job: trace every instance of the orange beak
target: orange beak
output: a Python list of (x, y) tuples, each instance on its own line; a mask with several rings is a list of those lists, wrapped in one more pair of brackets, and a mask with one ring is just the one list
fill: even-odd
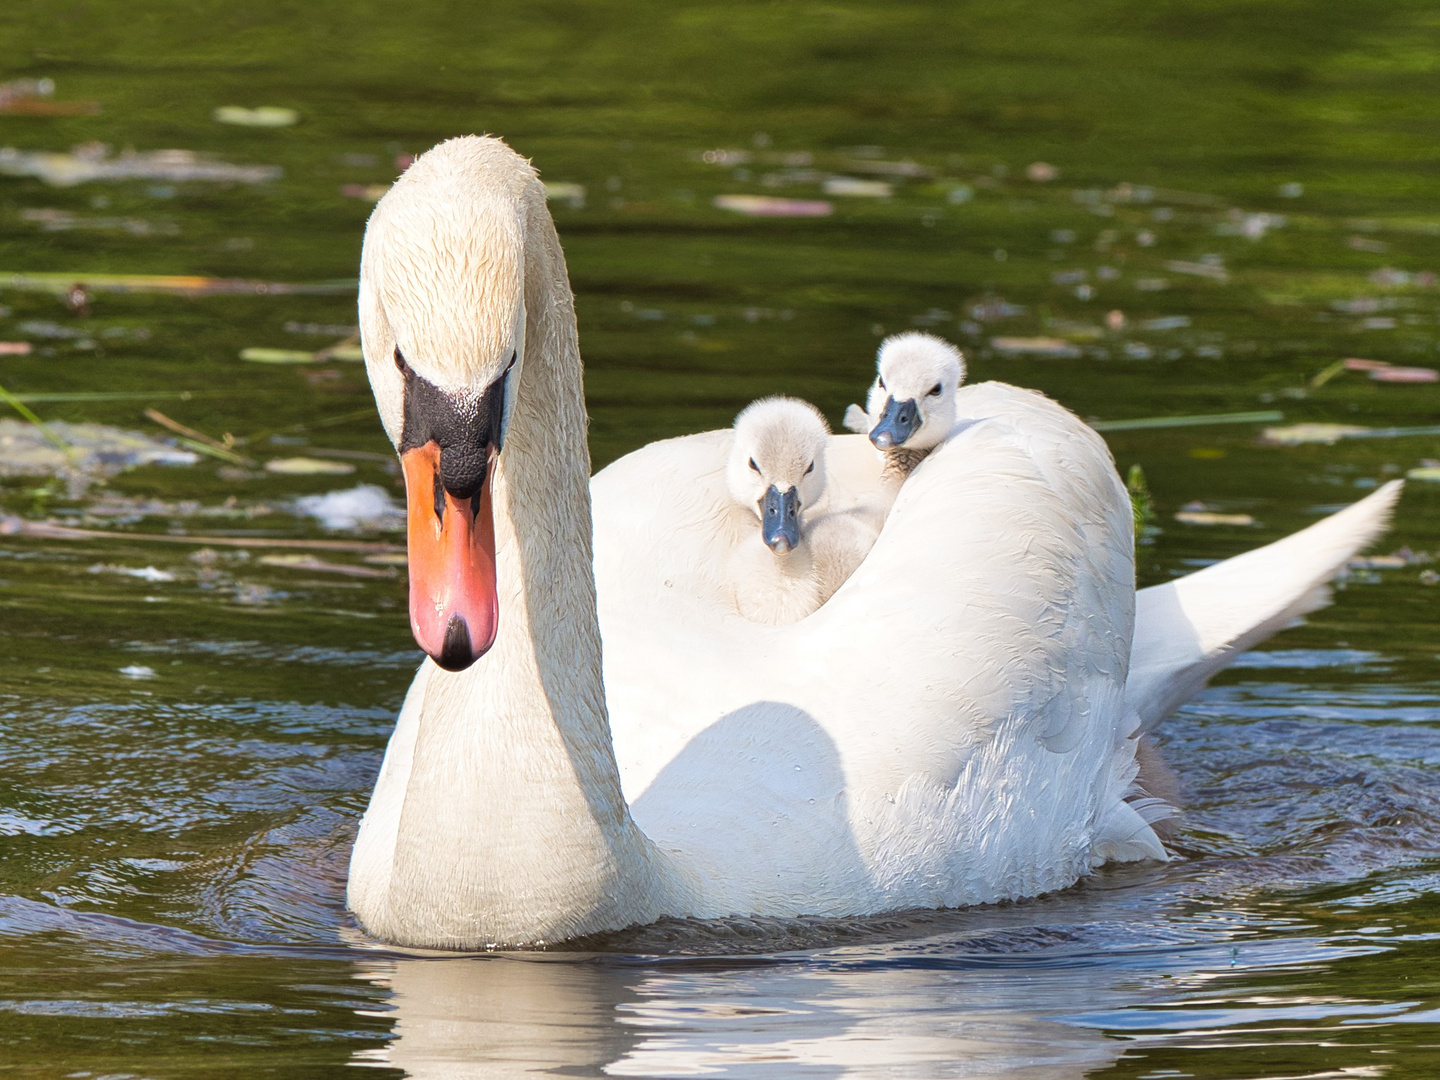
[(440, 480), (440, 447), (432, 441), (401, 454), (407, 497), (410, 620), (416, 642), (439, 666), (451, 671), (465, 670), (493, 645), (498, 627), (498, 601), (496, 591), (495, 547), (490, 477), (494, 456), (493, 447), (479, 492), (471, 498), (460, 499), (446, 491)]

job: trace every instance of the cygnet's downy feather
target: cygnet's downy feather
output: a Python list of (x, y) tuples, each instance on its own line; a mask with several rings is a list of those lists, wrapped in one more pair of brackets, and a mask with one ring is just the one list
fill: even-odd
[(785, 397), (771, 397), (752, 403), (736, 418), (726, 477), (738, 526), (727, 565), (727, 589), (739, 614), (752, 621), (776, 624), (798, 621), (819, 607), (847, 578), (873, 544), (878, 531), (869, 517), (856, 513), (827, 513), (825, 455), (829, 429), (819, 411), (804, 401)]
[(886, 457), (888, 471), (902, 480), (949, 435), (955, 424), (955, 392), (964, 381), (966, 370), (964, 356), (954, 345), (928, 333), (909, 332), (884, 339), (877, 353), (877, 379), (868, 392), (866, 409), (852, 404), (845, 413), (845, 427), (867, 436)]

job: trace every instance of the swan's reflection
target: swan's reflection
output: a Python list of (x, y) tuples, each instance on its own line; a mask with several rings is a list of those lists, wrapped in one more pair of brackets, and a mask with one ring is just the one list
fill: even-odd
[(632, 992), (623, 973), (591, 963), (497, 956), (448, 959), (392, 959), (366, 965), (363, 977), (391, 988), (395, 1020), (393, 1036), (387, 1047), (359, 1054), (357, 1063), (402, 1068), (408, 1076), (449, 1080), (520, 1077), (557, 1070), (573, 1075), (596, 1075), (606, 1063), (624, 1058), (638, 1038), (618, 1021), (618, 1004)]
[(362, 1063), (397, 1067), (418, 1078), (496, 1078), (558, 1072), (563, 1075), (655, 1076), (956, 1077), (1077, 1078), (1117, 1057), (1122, 1046), (1095, 1031), (1043, 1018), (1036, 1010), (1052, 1015), (1085, 1009), (1114, 994), (1104, 974), (1098, 987), (1074, 969), (1029, 974), (880, 961), (848, 963), (831, 953), (823, 963), (705, 961), (641, 965), (605, 960), (483, 958), (386, 960), (367, 968), (367, 976), (392, 988), (396, 1022), (390, 1045), (362, 1056)]

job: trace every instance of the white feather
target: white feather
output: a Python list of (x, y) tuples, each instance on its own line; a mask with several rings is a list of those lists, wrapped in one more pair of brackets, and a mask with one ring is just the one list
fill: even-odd
[[(427, 662), (412, 685), (355, 844), (348, 901), (367, 931), (402, 945), (462, 948), (551, 940), (672, 916), (848, 914), (1018, 898), (1065, 887), (1103, 861), (1164, 856), (1150, 824), (1163, 809), (1135, 792), (1137, 731), (1226, 662), (1304, 608), (1323, 579), (1381, 528), (1396, 487), (1292, 538), (1144, 595), (1136, 624), (1131, 506), (1102, 439), (1066, 410), (1038, 394), (990, 382), (958, 391), (954, 432), (910, 474), (868, 556), (828, 602), (797, 624), (765, 627), (723, 612), (709, 599), (716, 509), (725, 503), (729, 431), (653, 443), (604, 469), (587, 488), (582, 382), (573, 307), (557, 239), (534, 170), (496, 139), (457, 139), (424, 156), (384, 197), (367, 234), (361, 289), (367, 363), (387, 430), (404, 413), (390, 355), (398, 341), (436, 383), (469, 394), (495, 380), (523, 338), (510, 425), (493, 484), (499, 630), (494, 648), (466, 672), (450, 674)], [(882, 486), (879, 464), (863, 438), (841, 435), (825, 444), (832, 507), (861, 508)], [(451, 294), (454, 266), (477, 277)]]

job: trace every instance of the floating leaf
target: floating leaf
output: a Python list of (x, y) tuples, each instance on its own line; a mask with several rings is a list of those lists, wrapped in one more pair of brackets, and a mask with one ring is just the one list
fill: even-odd
[(711, 203), (717, 208), (754, 217), (818, 217), (830, 215), (833, 211), (832, 203), (821, 200), (804, 200), (755, 195), (719, 195)]
[(1175, 520), (1185, 524), (1201, 526), (1253, 526), (1256, 522), (1250, 514), (1222, 513), (1205, 510), (1181, 510), (1174, 515)]
[(1369, 371), (1369, 378), (1373, 381), (1392, 383), (1405, 383), (1410, 384), (1440, 382), (1440, 373), (1433, 369), (1414, 367), (1387, 366)]
[(1284, 427), (1266, 428), (1261, 434), (1261, 441), (1274, 445), (1292, 446), (1306, 444), (1332, 445), (1344, 438), (1365, 435), (1370, 430), (1363, 426), (1329, 423), (1303, 423)]
[(894, 187), (890, 182), (866, 180), (840, 176), (834, 176), (823, 181), (822, 189), (825, 194), (846, 197), (875, 198), (888, 199), (894, 195)]
[(364, 562), (378, 565), (402, 567), (408, 565), (408, 556), (403, 553), (382, 553), (380, 554), (368, 555), (364, 557)]
[(1231, 424), (1265, 423), (1283, 419), (1283, 413), (1275, 410), (1250, 412), (1205, 414), (1164, 417), (1156, 417), (1106, 421), (1092, 421), (1091, 426), (1098, 431), (1138, 430)]
[(273, 459), (265, 463), (264, 469), (270, 473), (284, 475), (348, 475), (355, 471), (355, 465), (344, 462), (302, 457)]
[(332, 573), (355, 577), (372, 578), (383, 578), (392, 576), (393, 572), (352, 565), (329, 562), (312, 555), (293, 553), (262, 555), (258, 561), (265, 565), (315, 572)]
[(251, 108), (236, 106), (221, 106), (212, 111), (212, 119), (220, 123), (239, 126), (272, 128), (292, 126), (299, 121), (299, 114), (296, 110), (282, 107), (266, 106)]
[(189, 295), (342, 295), (354, 293), (359, 282), (351, 279), (299, 284), (216, 278), (193, 275), (165, 275), (37, 272), (31, 273), (0, 272), (0, 288), (22, 291), (50, 293), (65, 296), (81, 283), (87, 292), (150, 293)]
[(990, 340), (991, 347), (1002, 353), (1013, 355), (1030, 355), (1048, 358), (1069, 359), (1079, 358), (1082, 354), (1079, 348), (1065, 339), (1052, 337), (995, 337)]
[(314, 362), (315, 356), (314, 352), (259, 347), (243, 348), (239, 354), (240, 359), (251, 362), (278, 365), (308, 364)]

